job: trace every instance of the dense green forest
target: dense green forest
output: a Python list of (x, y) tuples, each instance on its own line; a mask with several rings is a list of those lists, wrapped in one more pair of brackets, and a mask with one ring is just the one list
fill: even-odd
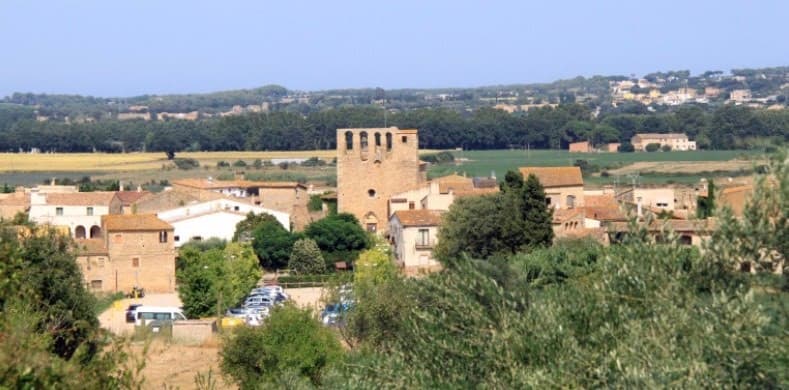
[(478, 149), (526, 148), (547, 149), (566, 148), (569, 142), (588, 140), (597, 143), (627, 141), (637, 132), (685, 132), (704, 149), (760, 148), (785, 142), (789, 136), (789, 110), (763, 110), (725, 104), (712, 111), (696, 106), (687, 105), (668, 112), (651, 112), (641, 105), (624, 106), (594, 115), (588, 106), (572, 103), (534, 109), (527, 112), (510, 113), (490, 108), (481, 108), (470, 113), (446, 109), (420, 109), (391, 114), (385, 117), (381, 107), (361, 106), (325, 110), (305, 115), (291, 112), (253, 113), (194, 121), (104, 121), (88, 123), (37, 122), (31, 108), (11, 105), (0, 105), (0, 151), (13, 152), (34, 148), (55, 152), (93, 152), (166, 151), (293, 150), (334, 149), (337, 128), (394, 126), (420, 129), (420, 147), (435, 149), (457, 148)]

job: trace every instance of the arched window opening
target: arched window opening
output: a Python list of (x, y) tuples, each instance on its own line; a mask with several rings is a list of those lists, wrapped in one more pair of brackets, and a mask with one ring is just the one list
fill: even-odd
[(101, 228), (98, 226), (95, 225), (91, 227), (90, 232), (90, 238), (97, 238), (101, 236)]
[(346, 150), (353, 150), (353, 133), (350, 131), (346, 131), (345, 136)]
[(368, 149), (368, 136), (367, 132), (361, 132), (360, 135), (361, 150), (363, 151), (367, 151)]
[(80, 225), (75, 228), (75, 238), (79, 239), (83, 239), (86, 238), (86, 229), (85, 227)]
[(566, 198), (566, 206), (569, 208), (574, 208), (575, 204), (575, 199), (576, 199), (574, 195), (568, 195)]
[(370, 198), (375, 198), (376, 194), (376, 191), (373, 189), (369, 189), (367, 193)]
[(376, 132), (374, 138), (375, 136), (375, 146), (378, 147), (382, 146), (381, 134)]
[(392, 133), (388, 132), (386, 134), (386, 149), (387, 151), (391, 151), (392, 149)]

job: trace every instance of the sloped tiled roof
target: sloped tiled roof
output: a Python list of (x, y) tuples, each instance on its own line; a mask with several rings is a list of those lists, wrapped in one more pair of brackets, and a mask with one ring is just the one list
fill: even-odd
[(59, 193), (50, 193), (46, 194), (46, 201), (48, 205), (79, 206), (94, 206), (98, 205), (103, 206), (108, 206), (112, 200), (112, 199), (116, 197), (116, 192), (100, 191), (94, 192)]
[(8, 194), (0, 194), (0, 206), (30, 206), (30, 198), (29, 194), (20, 192), (16, 192)]
[(174, 185), (202, 189), (219, 189), (240, 187), (241, 188), (248, 188), (252, 187), (263, 188), (287, 188), (306, 187), (302, 184), (297, 182), (252, 181), (242, 180), (232, 180), (228, 181), (220, 180), (212, 180), (200, 178), (192, 178), (190, 179), (185, 179), (175, 180), (171, 183)]
[(436, 226), (440, 224), (441, 216), (443, 212), (438, 210), (419, 209), (421, 210), (401, 210), (394, 213), (392, 218), (397, 218), (400, 222), (402, 226)]
[(101, 217), (103, 225), (107, 231), (140, 231), (163, 230), (172, 230), (173, 228), (170, 224), (160, 219), (155, 214), (138, 214), (134, 215), (104, 215)]
[(572, 209), (558, 209), (553, 211), (552, 219), (554, 223), (561, 223), (565, 221), (570, 220), (579, 216), (583, 217), (584, 209), (576, 207)]
[(454, 196), (457, 197), (478, 196), (492, 194), (500, 192), (498, 187), (489, 187), (487, 188), (474, 188), (462, 190), (454, 191)]
[(618, 208), (618, 204), (614, 195), (615, 194), (607, 194), (603, 195), (584, 195), (584, 205), (588, 207), (607, 207)]
[(571, 166), (567, 167), (523, 167), (518, 168), (526, 181), (530, 174), (534, 174), (545, 188), (572, 186), (583, 186), (583, 180), (580, 168), (575, 166)]
[(627, 221), (627, 217), (625, 213), (618, 207), (611, 207), (585, 206), (584, 208), (585, 218), (592, 219), (600, 221)]
[(123, 205), (129, 205), (134, 203), (149, 193), (148, 191), (118, 191), (117, 194), (118, 197), (121, 201)]
[(154, 213), (179, 207), (195, 202), (203, 200), (210, 200), (224, 198), (226, 197), (218, 193), (208, 192), (199, 197), (193, 194), (187, 192), (174, 189), (174, 190), (165, 191), (158, 193), (152, 193), (144, 196), (134, 203), (136, 207), (136, 212), (141, 213)]

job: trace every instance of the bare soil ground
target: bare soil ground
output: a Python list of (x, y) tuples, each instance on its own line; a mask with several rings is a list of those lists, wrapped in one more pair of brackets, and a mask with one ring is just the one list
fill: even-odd
[[(184, 345), (160, 339), (154, 339), (147, 345), (143, 342), (132, 343), (131, 351), (134, 358), (145, 358), (145, 366), (141, 373), (145, 380), (144, 389), (196, 389), (195, 379), (198, 374), (205, 376), (210, 372), (216, 383), (218, 389), (231, 389), (236, 387), (224, 379), (219, 368), (219, 353), (221, 349), (221, 338), (217, 336), (200, 345)], [(119, 335), (131, 335), (134, 329), (133, 324), (125, 323), (125, 309), (131, 303), (162, 306), (181, 306), (181, 302), (177, 294), (150, 294), (141, 299), (125, 299), (117, 301), (107, 310), (99, 316), (101, 326)], [(324, 293), (324, 288), (296, 288), (286, 290), (292, 301), (300, 307), (311, 308), (317, 312), (321, 309), (321, 300)]]
[(608, 172), (613, 175), (623, 175), (636, 172), (650, 172), (673, 173), (695, 173), (719, 171), (728, 171), (747, 170), (753, 168), (754, 161), (731, 160), (733, 161), (714, 161), (692, 162), (636, 162), (620, 168), (611, 170)]

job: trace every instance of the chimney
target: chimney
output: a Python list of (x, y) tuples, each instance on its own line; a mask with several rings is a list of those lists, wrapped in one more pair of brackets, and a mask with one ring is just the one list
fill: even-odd
[(119, 191), (124, 191), (124, 186), (123, 182), (119, 180)]

